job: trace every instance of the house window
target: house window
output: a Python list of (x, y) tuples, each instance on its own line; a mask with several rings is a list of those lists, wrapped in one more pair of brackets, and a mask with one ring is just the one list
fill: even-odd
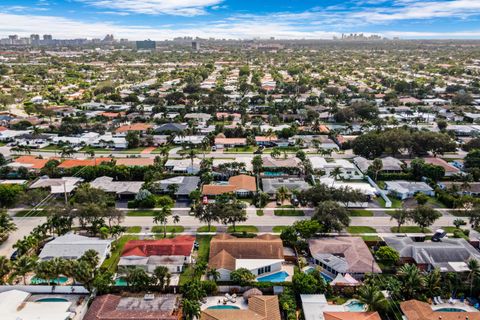
[(271, 266), (267, 266), (266, 268), (265, 266), (265, 273), (267, 273), (271, 272)]

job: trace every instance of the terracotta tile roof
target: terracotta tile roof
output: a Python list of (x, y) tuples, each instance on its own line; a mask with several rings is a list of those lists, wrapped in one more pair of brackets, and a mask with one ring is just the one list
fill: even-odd
[(220, 309), (207, 309), (202, 312), (200, 319), (203, 320), (279, 320), (281, 319), (279, 307), (278, 296), (253, 296), (248, 301), (248, 310)]
[(250, 310), (265, 317), (265, 319), (270, 320), (281, 320), (281, 316), (280, 314), (278, 297), (276, 295), (270, 296), (258, 296), (260, 295), (251, 297), (248, 301), (249, 310)]
[(433, 311), (430, 305), (427, 303), (416, 300), (408, 300), (410, 301), (401, 302), (400, 307), (402, 311), (408, 320), (431, 320), (435, 319), (450, 320), (460, 320), (464, 319), (475, 320), (480, 320), (480, 312), (441, 312)]
[(107, 294), (96, 298), (85, 315), (84, 320), (158, 320), (178, 320), (182, 319), (182, 313), (180, 308), (178, 308), (178, 301), (181, 296), (171, 295), (162, 295), (167, 298), (158, 302), (158, 306), (159, 310), (150, 310), (147, 305), (143, 310), (141, 306), (143, 299), (138, 303), (141, 298), (134, 301), (129, 305), (125, 306), (122, 303), (122, 297), (117, 295)]
[(178, 236), (171, 239), (149, 240), (134, 240), (128, 241), (125, 245), (122, 253), (122, 257), (127, 256), (141, 256), (145, 257), (154, 256), (190, 256), (193, 248), (195, 237), (185, 235), (187, 236)]
[(256, 142), (267, 142), (276, 141), (279, 139), (275, 136), (270, 137), (262, 136), (256, 136), (255, 139)]
[(378, 313), (379, 312), (325, 312), (323, 313), (324, 317), (324, 320), (381, 320), (381, 318)]
[(204, 309), (201, 314), (200, 320), (267, 320), (266, 318), (253, 312), (249, 310), (236, 310), (224, 309), (226, 310), (218, 309)]
[(114, 131), (118, 133), (119, 133), (131, 131), (146, 131), (151, 128), (152, 128), (152, 125), (143, 123), (133, 123), (135, 124), (121, 126)]
[(256, 191), (256, 178), (252, 176), (246, 175), (238, 175), (230, 178), (227, 184), (212, 184), (204, 185), (201, 192), (205, 195), (216, 195), (243, 190), (254, 192)]
[(0, 132), (3, 131), (5, 131), (9, 129), (3, 126), (0, 126)]
[(101, 113), (102, 116), (110, 118), (114, 118), (122, 116), (122, 113), (108, 112), (105, 112)]
[(457, 168), (450, 164), (444, 160), (440, 158), (436, 158), (432, 157), (430, 158), (424, 158), (425, 162), (425, 163), (443, 167), (444, 168), (446, 173), (456, 173), (460, 172), (460, 169)]
[(244, 138), (225, 138), (217, 137), (219, 138), (215, 138), (215, 144), (237, 145), (246, 144), (246, 139)]
[(23, 155), (25, 156), (21, 156), (16, 159), (15, 158), (15, 162), (20, 164), (24, 164), (30, 168), (35, 169), (42, 169), (50, 159), (46, 158), (47, 159), (42, 159), (38, 158), (35, 156), (27, 155)]
[(100, 158), (90, 159), (68, 159), (62, 162), (58, 167), (59, 168), (69, 168), (85, 166), (96, 166), (101, 164), (104, 162), (109, 162), (113, 159), (112, 158), (104, 157), (98, 157)]
[(133, 166), (149, 166), (154, 165), (154, 161), (156, 161), (152, 158), (118, 158), (114, 159), (116, 161), (116, 165)]
[(236, 259), (284, 259), (283, 250), (283, 245), (282, 241), (279, 237), (272, 235), (258, 236), (254, 238), (238, 238), (225, 234), (224, 234), (213, 237), (210, 244), (209, 261), (209, 266), (217, 269), (224, 268), (229, 270), (233, 270), (230, 256)]

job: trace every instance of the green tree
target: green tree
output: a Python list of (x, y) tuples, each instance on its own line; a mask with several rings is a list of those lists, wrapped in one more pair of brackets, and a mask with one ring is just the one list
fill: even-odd
[(0, 285), (4, 285), (6, 282), (6, 277), (9, 275), (12, 270), (12, 266), (10, 260), (6, 257), (4, 256), (0, 256)]
[(249, 270), (245, 268), (239, 268), (239, 269), (232, 271), (230, 275), (231, 280), (241, 286), (246, 286), (248, 285), (256, 278), (254, 274)]
[(182, 308), (185, 319), (190, 320), (198, 319), (200, 316), (200, 312), (201, 310), (199, 301), (187, 299), (184, 298), (182, 304)]
[(425, 285), (425, 279), (420, 270), (416, 265), (410, 264), (406, 264), (401, 267), (398, 270), (397, 276), (402, 284), (402, 294), (405, 300), (413, 299), (416, 298), (423, 289)]
[(391, 217), (390, 220), (396, 220), (397, 222), (397, 232), (400, 232), (402, 225), (403, 225), (408, 222), (411, 218), (411, 213), (409, 210), (405, 209), (397, 209), (391, 213)]
[(209, 268), (207, 272), (207, 276), (208, 278), (214, 280), (212, 281), (216, 281), (220, 278), (220, 274), (218, 270), (214, 268)]
[(399, 261), (400, 257), (399, 253), (395, 249), (388, 246), (382, 246), (375, 252), (375, 257), (376, 255), (377, 259), (385, 263), (385, 262), (391, 265), (395, 264)]
[(334, 201), (327, 201), (320, 203), (315, 211), (312, 219), (318, 221), (322, 227), (322, 232), (326, 232), (326, 233), (334, 231), (340, 231), (349, 225), (350, 221), (348, 210), (340, 205)]
[(171, 278), (171, 274), (166, 266), (157, 266), (154, 270), (153, 274), (154, 274), (157, 284), (163, 292), (170, 284)]
[(23, 281), (23, 284), (26, 285), (26, 275), (29, 273), (34, 271), (37, 264), (37, 257), (30, 256), (26, 255), (23, 255), (15, 261), (14, 266), (14, 275), (22, 277)]
[(425, 229), (426, 228), (433, 224), (436, 220), (442, 216), (439, 212), (430, 207), (424, 205), (420, 205), (411, 211), (411, 215), (413, 222), (415, 222), (421, 229), (423, 233)]
[(166, 238), (167, 233), (167, 229), (168, 217), (171, 216), (172, 212), (170, 207), (166, 206), (165, 206), (158, 210), (154, 211), (154, 216), (153, 221), (156, 225), (157, 224), (159, 223), (163, 225), (164, 233), (164, 238)]
[(289, 199), (290, 193), (289, 189), (285, 186), (281, 186), (281, 187), (277, 189), (276, 194), (276, 199), (283, 205), (284, 202)]
[(471, 259), (467, 261), (468, 272), (468, 276), (467, 278), (469, 282), (470, 288), (470, 295), (472, 295), (473, 291), (473, 287), (475, 280), (479, 279), (480, 277), (480, 263), (475, 259)]
[(217, 222), (220, 220), (221, 216), (221, 209), (215, 204), (205, 204), (197, 207), (194, 213), (196, 219), (197, 218), (200, 222), (205, 223), (207, 223), (209, 233), (211, 230), (211, 225), (213, 222)]
[(128, 148), (130, 149), (139, 147), (140, 143), (140, 137), (138, 133), (139, 132), (132, 131), (128, 131), (128, 132), (125, 138), (128, 144)]
[(299, 294), (314, 294), (319, 293), (319, 284), (316, 278), (311, 274), (307, 273), (299, 272), (300, 273), (295, 273), (292, 279), (292, 283), (294, 291)]
[(360, 287), (358, 291), (358, 297), (359, 301), (367, 305), (367, 310), (371, 312), (375, 311), (379, 312), (387, 310), (387, 305), (388, 303), (385, 297), (381, 291), (377, 287), (373, 285), (368, 284)]
[(129, 286), (131, 286), (133, 291), (136, 292), (140, 292), (148, 289), (149, 286), (152, 285), (152, 278), (141, 268), (137, 267), (135, 268), (131, 268), (127, 269), (127, 273), (125, 277), (125, 279)]
[(369, 167), (368, 170), (373, 172), (375, 175), (375, 180), (376, 182), (378, 178), (378, 174), (383, 168), (383, 163), (381, 159), (377, 158), (375, 159), (374, 159), (372, 163)]

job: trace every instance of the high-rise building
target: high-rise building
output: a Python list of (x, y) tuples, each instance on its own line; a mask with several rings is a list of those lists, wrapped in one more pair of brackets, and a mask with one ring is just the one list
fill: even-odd
[(53, 39), (52, 35), (45, 34), (44, 36), (43, 34), (43, 40), (46, 41), (52, 41)]
[(192, 44), (192, 49), (198, 51), (200, 50), (200, 42), (198, 41), (193, 41)]
[(30, 36), (30, 40), (33, 41), (38, 41), (40, 40), (40, 36), (37, 34), (31, 34)]
[(149, 50), (153, 51), (156, 50), (156, 42), (151, 40), (144, 40), (142, 41), (136, 41), (136, 44), (137, 50)]

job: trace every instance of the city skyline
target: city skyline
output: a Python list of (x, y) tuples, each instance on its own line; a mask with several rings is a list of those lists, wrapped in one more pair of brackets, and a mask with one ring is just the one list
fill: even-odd
[(186, 36), (206, 38), (248, 39), (274, 37), (278, 39), (331, 39), (345, 33), (363, 33), (367, 35), (376, 34), (389, 38), (398, 37), (404, 39), (480, 39), (480, 0), (424, 0), (420, 1), (404, 0), (378, 0), (344, 1), (329, 0), (320, 2), (308, 0), (293, 4), (287, 0), (275, 1), (269, 0), (255, 3), (232, 0), (136, 0), (103, 1), (85, 0), (59, 0), (17, 1), (5, 0), (0, 7), (0, 37), (16, 34), (22, 37), (27, 37), (31, 34), (53, 34), (55, 38), (95, 38), (102, 37), (106, 34), (112, 34), (117, 38), (163, 40)]

